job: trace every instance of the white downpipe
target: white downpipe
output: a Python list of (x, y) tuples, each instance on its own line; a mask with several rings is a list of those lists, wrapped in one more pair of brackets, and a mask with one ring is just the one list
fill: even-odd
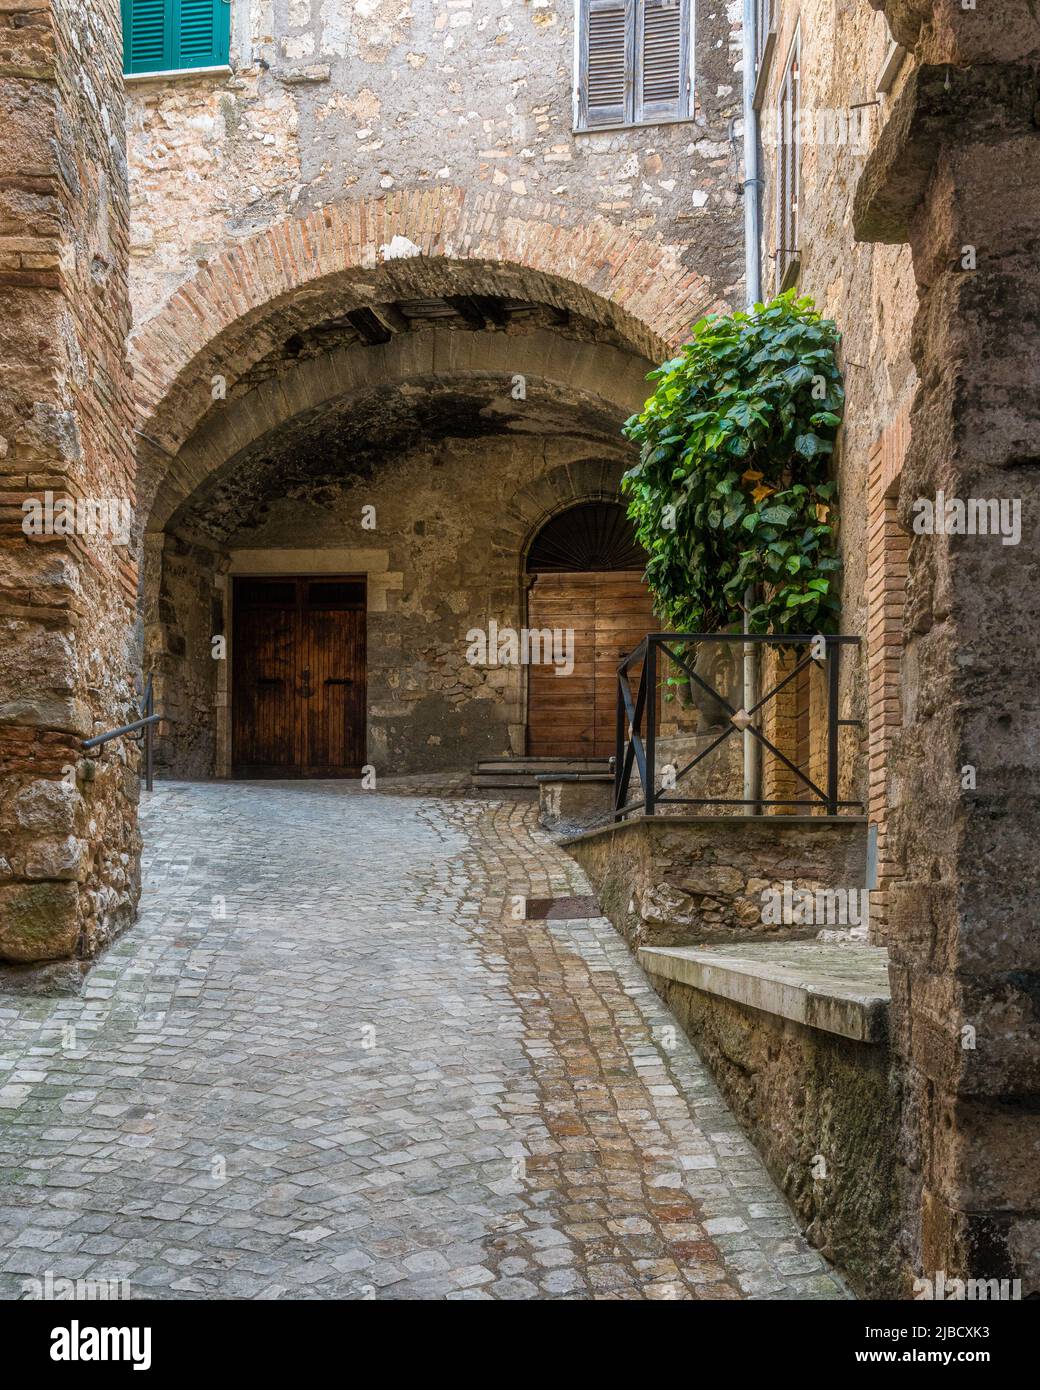
[[(746, 298), (748, 308), (761, 300), (760, 250), (761, 184), (759, 169), (758, 115), (754, 105), (754, 86), (756, 43), (756, 13), (754, 0), (743, 0), (742, 55), (744, 187), (745, 268)], [(746, 729), (743, 733), (743, 799), (751, 802), (759, 793), (759, 743)], [(744, 642), (743, 647), (743, 709), (750, 710), (756, 699), (756, 643)], [(747, 609), (754, 604), (754, 590), (750, 585), (744, 595), (744, 633), (748, 631)], [(756, 814), (755, 806), (745, 806), (745, 814)]]

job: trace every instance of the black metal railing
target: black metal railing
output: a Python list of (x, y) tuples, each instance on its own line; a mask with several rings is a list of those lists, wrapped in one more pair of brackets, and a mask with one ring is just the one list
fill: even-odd
[[(770, 808), (822, 806), (831, 817), (844, 810), (862, 810), (862, 803), (839, 798), (839, 732), (842, 727), (858, 725), (860, 720), (839, 718), (840, 659), (843, 646), (858, 645), (860, 638), (851, 635), (714, 633), (650, 633), (618, 667), (614, 800), (613, 821), (640, 810), (650, 817), (663, 805), (744, 807), (762, 812)], [(796, 800), (710, 795), (695, 797), (669, 794), (687, 774), (733, 734), (745, 731), (806, 788), (808, 795)], [(672, 662), (691, 683), (719, 705), (727, 719), (726, 727), (671, 777), (667, 788), (658, 787), (656, 761), (658, 730), (657, 689), (662, 670), (662, 655)], [(823, 667), (826, 677), (826, 787), (822, 787), (780, 749), (755, 721), (764, 707), (803, 673), (813, 667)], [(736, 705), (695, 670), (696, 651), (700, 644), (751, 644), (786, 649), (808, 646), (810, 650), (748, 709)], [(633, 771), (637, 771), (642, 797), (629, 803), (628, 799)], [(635, 693), (628, 672), (640, 661), (642, 665)], [(693, 662), (677, 650), (694, 645)]]
[(142, 718), (86, 740), (82, 744), (83, 751), (87, 752), (99, 748), (120, 737), (136, 735), (144, 740), (145, 762), (145, 785), (149, 792), (153, 790), (154, 770), (154, 727), (163, 717), (154, 710), (153, 676), (149, 674), (140, 709)]

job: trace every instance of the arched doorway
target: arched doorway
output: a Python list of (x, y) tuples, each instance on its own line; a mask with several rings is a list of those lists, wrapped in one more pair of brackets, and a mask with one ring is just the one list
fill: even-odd
[(527, 552), (526, 571), (529, 576), (528, 625), (531, 630), (550, 630), (573, 635), (573, 661), (569, 668), (548, 664), (531, 665), (528, 672), (527, 755), (531, 757), (602, 758), (613, 754), (615, 737), (616, 671), (619, 663), (655, 626), (650, 594), (641, 578), (646, 559), (624, 507), (619, 502), (600, 500), (573, 505), (551, 517), (536, 534)]

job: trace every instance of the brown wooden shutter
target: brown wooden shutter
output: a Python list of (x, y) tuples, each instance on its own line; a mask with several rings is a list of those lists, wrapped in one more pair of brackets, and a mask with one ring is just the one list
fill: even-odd
[(623, 0), (588, 0), (587, 21), (583, 37), (586, 50), (581, 56), (581, 66), (585, 76), (582, 116), (589, 126), (621, 124), (627, 119), (627, 39), (626, 6)]
[(680, 0), (644, 0), (640, 7), (639, 58), (639, 108), (635, 118), (646, 121), (677, 118), (684, 112), (685, 82), (683, 16), (687, 6)]

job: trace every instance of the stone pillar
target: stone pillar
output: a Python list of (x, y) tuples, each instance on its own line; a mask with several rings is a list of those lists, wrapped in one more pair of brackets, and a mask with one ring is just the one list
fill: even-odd
[(992, 0), (966, 12), (957, 0), (895, 0), (886, 8), (895, 36), (917, 60), (865, 167), (853, 212), (859, 240), (910, 243), (920, 295), (912, 352), (920, 381), (898, 503), (902, 524), (910, 530), (916, 498), (1000, 499), (1021, 504), (1021, 540), (1006, 546), (999, 535), (913, 534), (909, 545), (902, 718), (889, 765), (890, 849), (900, 877), (891, 887), (889, 932), (894, 996), (894, 1046), (902, 1068), (906, 1275), (1021, 1279), (1023, 1296), (1040, 1288), (1040, 933), (1037, 929), (1040, 756), (1040, 258), (1039, 23), (1025, 0)]
[(89, 759), (81, 752), (83, 738), (134, 718), (136, 562), (124, 528), (134, 502), (131, 386), (125, 348), (130, 319), (127, 277), (128, 209), (118, 0), (0, 0), (0, 384), (0, 961), (24, 963), (88, 956), (133, 918), (139, 886), (136, 753), (124, 740)]

